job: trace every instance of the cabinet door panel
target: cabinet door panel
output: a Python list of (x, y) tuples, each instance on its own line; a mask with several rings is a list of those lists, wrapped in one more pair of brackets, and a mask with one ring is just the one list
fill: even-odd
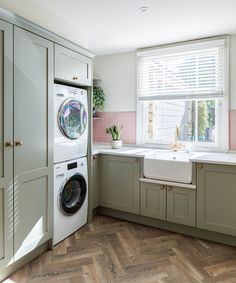
[(141, 186), (141, 215), (147, 216), (158, 219), (166, 220), (166, 189), (161, 189), (161, 184), (143, 183), (142, 181)]
[(13, 255), (13, 197), (13, 147), (6, 147), (5, 142), (12, 142), (13, 138), (13, 64), (13, 27), (12, 25), (0, 20), (0, 94), (0, 270), (12, 261)]
[(15, 221), (14, 248), (15, 246), (15, 259), (19, 258), (52, 237), (52, 220), (53, 172), (53, 96), (53, 44), (49, 41), (19, 28), (15, 28), (14, 37), (15, 42), (14, 49), (14, 85), (15, 89), (14, 98), (14, 128), (15, 140), (21, 140), (23, 145), (15, 146), (14, 163), (15, 186), (14, 197), (16, 201), (14, 211), (17, 221)]
[(172, 189), (171, 190), (167, 190), (167, 221), (173, 222), (190, 226), (195, 226), (195, 222), (196, 214), (195, 216), (196, 204), (196, 191), (192, 189), (177, 187), (172, 187)]
[(99, 161), (98, 156), (94, 156), (93, 159), (93, 166), (92, 171), (93, 169), (92, 176), (92, 207), (93, 209), (99, 206), (99, 173)]
[(197, 202), (198, 215), (197, 219), (197, 223), (198, 227), (209, 230), (236, 236), (236, 207), (235, 203), (236, 197), (236, 170), (235, 166), (228, 166), (208, 164), (204, 164), (202, 169), (198, 169), (197, 174), (198, 197)]
[(91, 85), (92, 81), (91, 74), (91, 59), (74, 51), (64, 47), (56, 44), (55, 47), (55, 76), (56, 78), (61, 80), (68, 81), (75, 84), (90, 85)]
[(139, 163), (137, 158), (123, 157), (112, 156), (106, 155), (101, 156), (101, 168), (102, 172), (101, 174), (102, 178), (101, 189), (101, 195), (100, 200), (102, 206), (119, 210), (124, 211), (135, 213), (139, 213)]

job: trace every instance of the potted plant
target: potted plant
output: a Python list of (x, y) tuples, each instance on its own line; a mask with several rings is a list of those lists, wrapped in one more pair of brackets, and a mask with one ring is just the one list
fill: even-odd
[(116, 125), (115, 124), (110, 127), (106, 128), (106, 132), (107, 134), (111, 134), (112, 138), (112, 147), (113, 149), (117, 149), (121, 148), (122, 144), (121, 135), (123, 130), (123, 126), (120, 127), (120, 128)]
[(104, 108), (105, 99), (105, 95), (103, 89), (101, 87), (95, 86), (93, 88), (93, 117), (96, 117), (96, 111), (99, 110), (103, 110)]

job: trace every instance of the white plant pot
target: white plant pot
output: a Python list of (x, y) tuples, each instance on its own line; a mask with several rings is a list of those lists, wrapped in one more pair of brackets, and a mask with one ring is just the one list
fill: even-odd
[(118, 149), (122, 147), (122, 140), (112, 140), (112, 143), (111, 144), (113, 149)]

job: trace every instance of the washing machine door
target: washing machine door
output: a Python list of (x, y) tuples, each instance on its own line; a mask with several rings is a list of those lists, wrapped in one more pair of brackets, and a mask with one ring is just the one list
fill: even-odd
[(75, 99), (67, 99), (61, 106), (58, 113), (58, 124), (61, 131), (67, 138), (72, 139), (76, 139), (80, 138), (83, 134), (86, 128), (87, 124), (87, 119), (88, 119), (86, 110), (84, 106), (79, 100)]
[(74, 174), (68, 179), (62, 187), (60, 192), (59, 195), (59, 205), (62, 212), (64, 214), (69, 216), (74, 214), (77, 213), (82, 206), (85, 200), (87, 192), (87, 189), (86, 182), (83, 176), (79, 174)]

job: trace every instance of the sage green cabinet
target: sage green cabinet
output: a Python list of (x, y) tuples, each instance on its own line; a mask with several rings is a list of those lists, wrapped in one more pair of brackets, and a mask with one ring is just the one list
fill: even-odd
[(0, 94), (0, 270), (8, 264), (13, 258), (13, 148), (12, 144), (13, 138), (13, 83), (12, 85), (13, 77), (13, 25), (12, 25), (0, 20)]
[(167, 186), (167, 221), (190, 226), (195, 226), (196, 224), (196, 191), (195, 189), (179, 187), (175, 186)]
[(223, 165), (207, 164), (198, 164), (197, 175), (197, 188), (198, 192), (197, 196), (197, 227), (208, 230), (222, 233), (230, 235), (236, 236), (236, 166)]
[(16, 260), (33, 250), (38, 246), (52, 237), (53, 180), (53, 82), (53, 43), (43, 38), (19, 28), (15, 26), (14, 31), (14, 136), (15, 140), (14, 155), (14, 252)]
[(141, 201), (141, 215), (163, 220), (166, 220), (166, 186), (159, 184), (141, 182), (141, 195), (140, 193)]
[(195, 220), (196, 198), (196, 190), (193, 189), (167, 185), (156, 183), (145, 182), (141, 182), (141, 215), (142, 215), (162, 220), (167, 220), (167, 221), (190, 226), (195, 226)]
[(101, 206), (118, 210), (123, 211), (139, 214), (139, 188), (140, 166), (139, 159), (137, 158), (120, 156), (104, 155), (100, 155), (100, 172), (101, 176), (100, 199), (100, 204)]
[(89, 86), (92, 85), (92, 61), (91, 59), (72, 50), (57, 44), (55, 44), (55, 77), (56, 79), (68, 82), (75, 84), (85, 85)]
[(99, 179), (100, 181), (99, 174), (99, 157), (98, 155), (94, 155), (93, 157), (92, 170), (92, 207), (93, 209), (99, 206)]

